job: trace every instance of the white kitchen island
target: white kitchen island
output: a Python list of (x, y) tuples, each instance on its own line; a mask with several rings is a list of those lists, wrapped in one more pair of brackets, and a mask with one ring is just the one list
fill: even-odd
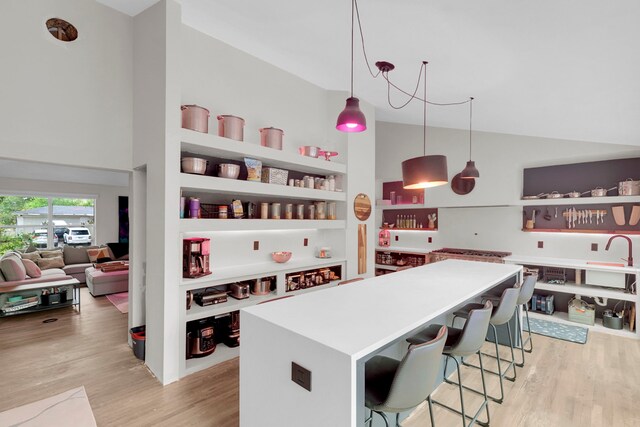
[[(364, 362), (380, 351), (404, 338), (416, 330), (511, 278), (521, 279), (522, 266), (455, 260), (448, 260), (341, 286), (297, 296), (243, 309), (241, 313), (242, 343), (240, 347), (240, 427), (287, 427), (292, 426), (343, 427), (364, 425)], [(311, 372), (311, 392), (292, 381), (292, 361)]]

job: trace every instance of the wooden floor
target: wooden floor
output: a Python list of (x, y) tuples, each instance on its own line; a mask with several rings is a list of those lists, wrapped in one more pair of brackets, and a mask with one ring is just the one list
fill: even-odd
[[(199, 373), (165, 387), (160, 385), (140, 361), (136, 360), (127, 344), (127, 315), (122, 314), (103, 297), (93, 299), (83, 287), (81, 315), (69, 308), (36, 314), (0, 319), (0, 354), (2, 386), (0, 390), (0, 411), (42, 399), (69, 389), (84, 385), (99, 426), (182, 426), (191, 425), (225, 427), (238, 425), (238, 363), (236, 359)], [(518, 370), (516, 383), (507, 382), (507, 399), (503, 405), (491, 404), (491, 425), (497, 427), (530, 426), (639, 426), (640, 422), (640, 341), (590, 332), (587, 345), (575, 344), (534, 335), (534, 353), (528, 355), (526, 368)], [(454, 405), (459, 401), (456, 388), (443, 384), (433, 396), (437, 399)], [(424, 408), (419, 408), (402, 424), (407, 427), (429, 426), (428, 414)], [(437, 426), (460, 426), (460, 418), (438, 407), (435, 414)], [(465, 367), (463, 374), (464, 383), (475, 386), (480, 384), (477, 371)], [(464, 396), (469, 407), (477, 403), (477, 398), (469, 392)], [(497, 379), (491, 375), (488, 379), (491, 392), (497, 392)], [(58, 322), (43, 324), (42, 320), (53, 317), (58, 318)]]

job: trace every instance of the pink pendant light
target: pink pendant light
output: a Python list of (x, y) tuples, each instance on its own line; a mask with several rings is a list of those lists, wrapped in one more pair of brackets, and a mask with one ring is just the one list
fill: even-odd
[(471, 160), (472, 156), (471, 154), (472, 144), (472, 103), (474, 99), (472, 96), (469, 103), (470, 108), (470, 112), (469, 139), (469, 160), (466, 164), (466, 166), (461, 173), (460, 178), (465, 179), (470, 179), (479, 178), (479, 172), (475, 165), (475, 162)]
[(423, 129), (423, 141), (424, 147), (423, 156), (412, 158), (402, 162), (403, 187), (406, 189), (420, 189), (433, 187), (443, 185), (448, 183), (447, 158), (443, 155), (426, 155), (427, 108), (426, 73), (426, 62), (423, 62), (424, 72)]
[(361, 132), (366, 130), (366, 119), (359, 107), (359, 99), (353, 96), (354, 64), (354, 18), (355, 0), (352, 0), (352, 11), (351, 34), (351, 96), (346, 101), (346, 105), (343, 111), (339, 115), (337, 119), (336, 129), (343, 132)]

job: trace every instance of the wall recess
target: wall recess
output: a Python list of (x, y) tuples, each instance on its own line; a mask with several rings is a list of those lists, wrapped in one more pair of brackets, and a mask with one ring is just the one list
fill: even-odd
[(71, 42), (77, 39), (78, 35), (78, 32), (75, 26), (70, 23), (69, 22), (59, 18), (51, 18), (46, 21), (46, 27), (50, 34), (55, 38), (62, 41), (67, 42)]

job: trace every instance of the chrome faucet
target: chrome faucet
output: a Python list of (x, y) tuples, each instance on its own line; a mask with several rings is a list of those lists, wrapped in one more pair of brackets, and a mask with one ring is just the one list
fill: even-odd
[(609, 250), (611, 244), (614, 239), (618, 237), (626, 239), (628, 242), (628, 252), (627, 265), (631, 267), (633, 266), (632, 247), (632, 241), (628, 236), (622, 235), (613, 235), (608, 241), (606, 245), (605, 250)]

